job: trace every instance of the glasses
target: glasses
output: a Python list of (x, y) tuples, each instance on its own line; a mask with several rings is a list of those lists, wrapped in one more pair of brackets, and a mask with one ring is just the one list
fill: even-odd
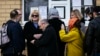
[(30, 17), (39, 17), (39, 15), (33, 15)]

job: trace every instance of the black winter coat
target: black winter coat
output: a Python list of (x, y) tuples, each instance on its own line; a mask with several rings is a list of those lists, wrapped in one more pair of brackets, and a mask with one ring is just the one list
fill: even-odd
[(57, 49), (58, 51), (57, 46), (57, 38), (55, 30), (52, 28), (54, 27), (48, 26), (43, 33), (43, 34), (40, 39), (35, 41), (34, 45), (35, 45), (39, 48), (38, 52), (38, 56), (57, 56)]
[(100, 17), (96, 17), (96, 18), (92, 20), (89, 24), (88, 29), (87, 29), (85, 37), (86, 37), (86, 47), (87, 51), (86, 49), (88, 56), (94, 55), (95, 52), (99, 52), (100, 54)]
[(38, 48), (31, 43), (30, 41), (36, 39), (32, 36), (35, 34), (43, 33), (41, 32), (43, 31), (38, 28), (40, 27), (36, 28), (33, 23), (33, 22), (30, 21), (26, 23), (24, 27), (24, 35), (27, 40), (27, 44), (28, 56), (37, 56), (37, 52)]
[(61, 25), (64, 24), (65, 26), (64, 22), (63, 22), (57, 18), (52, 18), (54, 19), (50, 19), (48, 20), (51, 26), (53, 26), (54, 30), (55, 29), (57, 37), (58, 48), (59, 52), (59, 56), (64, 56), (65, 43), (66, 42), (62, 42), (60, 39), (59, 32), (61, 28)]

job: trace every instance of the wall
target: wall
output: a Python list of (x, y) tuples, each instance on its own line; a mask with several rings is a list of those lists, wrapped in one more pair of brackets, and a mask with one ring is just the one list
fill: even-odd
[(100, 0), (96, 0), (96, 5), (99, 6), (100, 6)]
[(9, 15), (10, 11), (14, 9), (15, 8), (21, 8), (21, 3), (22, 5), (21, 0), (0, 0), (0, 25), (1, 27), (2, 23), (7, 22), (5, 21), (9, 20)]

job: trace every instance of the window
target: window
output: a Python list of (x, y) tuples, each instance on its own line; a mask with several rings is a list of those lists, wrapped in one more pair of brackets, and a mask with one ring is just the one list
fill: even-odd
[(24, 21), (28, 21), (29, 16), (31, 8), (32, 7), (33, 7), (46, 6), (48, 6), (48, 0), (24, 0)]
[[(33, 8), (33, 7), (41, 7), (42, 9), (47, 7), (41, 7), (41, 6), (47, 6), (48, 7), (49, 6), (49, 7), (52, 7), (53, 5), (65, 6), (65, 4), (67, 4), (67, 2), (64, 1), (69, 1), (69, 0), (22, 0), (23, 4), (22, 6), (23, 6), (23, 13), (24, 15), (23, 15), (22, 23), (24, 24), (25, 23), (25, 21), (28, 21), (29, 18), (29, 16), (32, 7)], [(84, 11), (87, 7), (94, 6), (96, 5), (96, 0), (70, 0), (70, 3), (69, 3), (70, 5), (67, 6), (70, 6), (70, 10), (79, 9), (80, 12), (82, 12), (83, 15), (86, 15), (84, 14)], [(65, 11), (60, 11), (60, 10), (62, 10), (63, 8), (61, 7), (61, 8), (59, 8), (57, 7), (57, 8), (60, 11), (60, 13), (66, 12), (67, 10), (66, 9), (68, 9), (69, 7), (67, 7), (65, 8)], [(61, 16), (63, 18), (65, 17), (66, 18), (67, 16), (65, 15), (64, 17), (63, 15)], [(60, 1), (60, 3), (63, 2), (63, 4), (59, 4), (58, 1)], [(56, 2), (57, 1), (58, 4), (57, 4), (56, 3), (54, 4), (54, 2)], [(43, 13), (43, 11), (40, 10), (40, 12), (42, 12)], [(68, 15), (68, 18), (70, 17), (70, 15)], [(70, 11), (67, 12), (70, 14)], [(87, 2), (89, 2), (88, 4)], [(50, 4), (51, 6), (49, 6)], [(52, 4), (53, 1), (53, 4)], [(48, 2), (50, 2), (48, 3)], [(44, 15), (43, 16), (44, 17)], [(51, 3), (51, 4), (50, 3)], [(45, 12), (45, 11), (44, 11)]]
[[(84, 10), (88, 7), (95, 6), (95, 0), (71, 0), (71, 10), (78, 9), (81, 13), (82, 11), (83, 16), (84, 14)], [(77, 3), (77, 1), (78, 1), (78, 2)]]

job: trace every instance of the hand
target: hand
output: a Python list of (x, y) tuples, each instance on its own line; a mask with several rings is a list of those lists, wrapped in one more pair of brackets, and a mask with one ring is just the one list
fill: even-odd
[(61, 25), (61, 29), (63, 29), (64, 31), (65, 28), (63, 24)]
[(31, 43), (34, 44), (35, 40), (32, 40)]
[(37, 39), (38, 39), (43, 35), (41, 34), (34, 34), (33, 37)]

